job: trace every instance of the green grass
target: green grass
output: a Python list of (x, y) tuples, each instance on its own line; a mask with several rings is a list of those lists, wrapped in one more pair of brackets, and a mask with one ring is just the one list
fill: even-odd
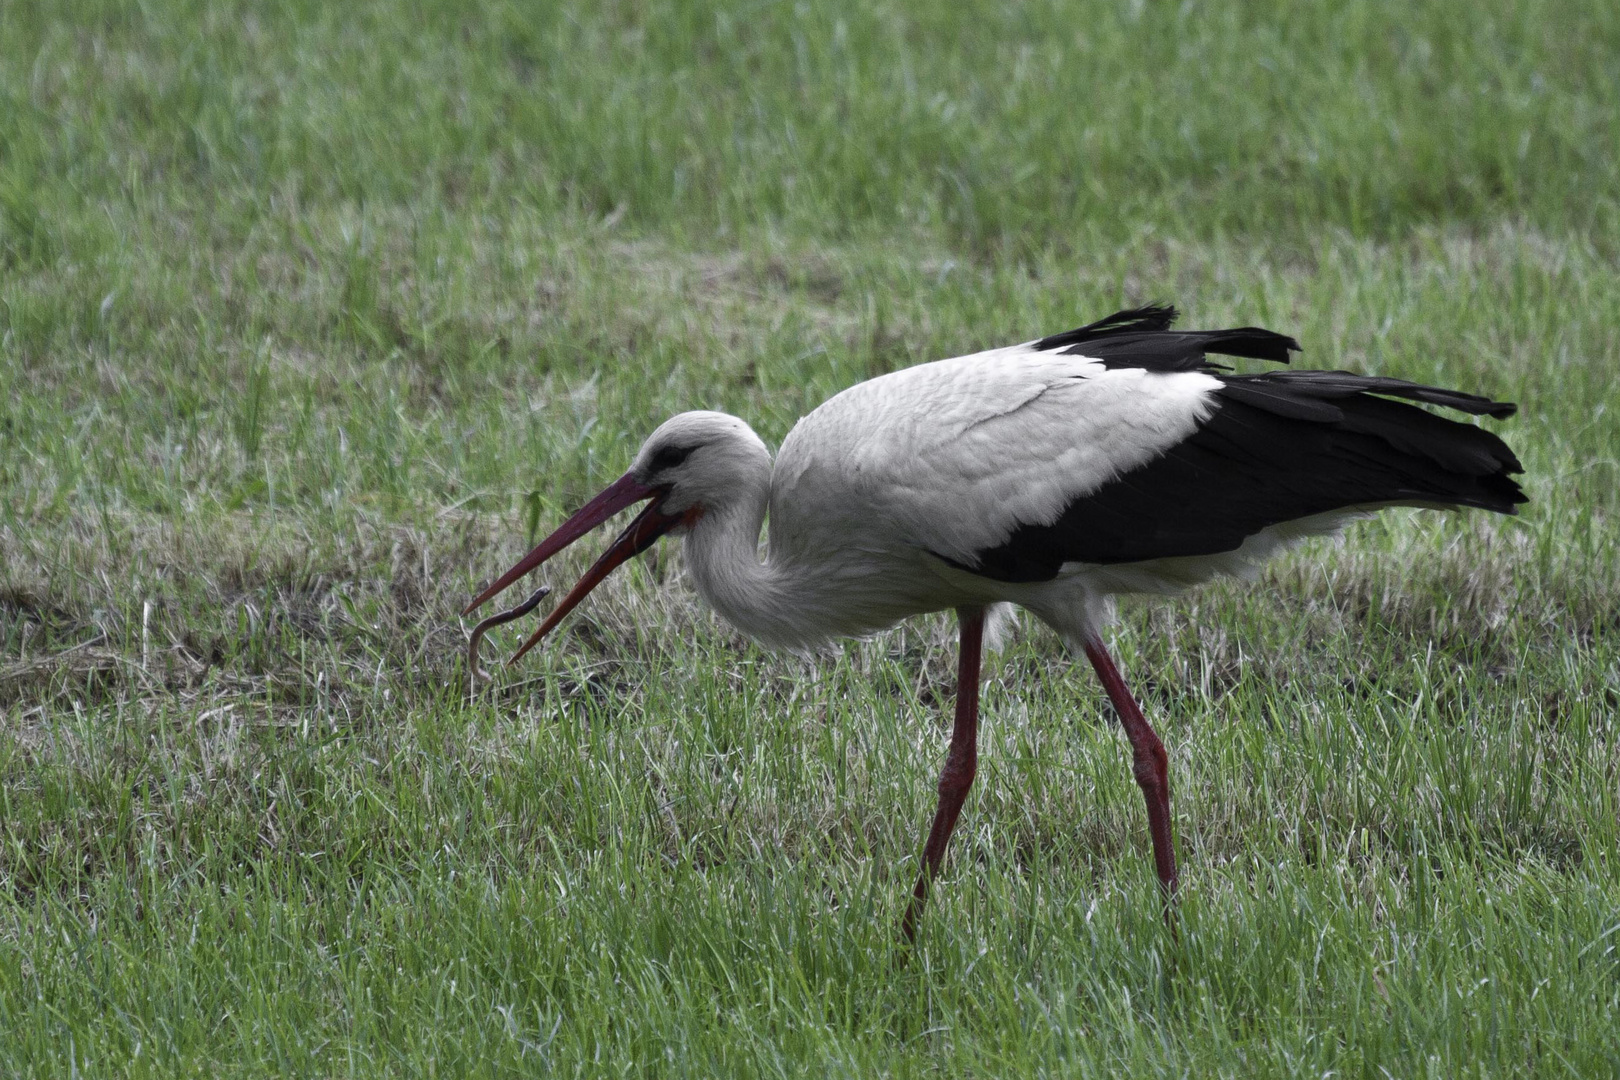
[[(0, 1072), (9, 1075), (693, 1075), (1588, 1076), (1620, 1074), (1620, 463), (1613, 429), (1620, 402), (1620, 16), (1592, 2), (1155, 5), (601, 5), (0, 3)], [(1502, 432), (1524, 458), (1532, 502), (1519, 520), (1397, 512), (1279, 560), (1257, 584), (1220, 584), (1171, 605), (1128, 605), (1111, 640), (1169, 748), (1184, 892), (1179, 942), (1159, 922), (1141, 800), (1095, 681), (1029, 624), (988, 664), (982, 768), (913, 960), (897, 967), (894, 939), (944, 752), (954, 650), (947, 619), (924, 619), (811, 664), (752, 648), (695, 604), (671, 546), (626, 569), (493, 690), (468, 695), (455, 613), (477, 586), (626, 464), (643, 434), (677, 409), (730, 409), (773, 442), (826, 395), (879, 371), (1070, 327), (1133, 300), (1178, 301), (1192, 325), (1264, 323), (1302, 338), (1305, 363), (1430, 380), (1521, 402)], [(546, 578), (566, 585), (601, 546), (586, 542)]]

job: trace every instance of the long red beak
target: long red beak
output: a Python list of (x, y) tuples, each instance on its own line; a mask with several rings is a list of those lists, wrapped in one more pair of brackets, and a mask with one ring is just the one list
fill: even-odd
[[(628, 473), (599, 494), (474, 599), (461, 613), (465, 616), (626, 507), (663, 493), (662, 489), (643, 484)], [(651, 546), (660, 536), (696, 516), (697, 507), (683, 514), (666, 514), (656, 501), (641, 512), (552, 611), (539, 628), (507, 662), (513, 663), (543, 639), (590, 591), (622, 563)]]

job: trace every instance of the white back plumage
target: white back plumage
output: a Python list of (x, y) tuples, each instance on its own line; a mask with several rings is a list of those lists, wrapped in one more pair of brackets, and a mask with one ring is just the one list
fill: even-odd
[(1203, 373), (1154, 373), (1135, 368), (1110, 369), (1090, 358), (1034, 352), (1027, 344), (925, 364), (886, 375), (844, 390), (799, 421), (782, 445), (775, 465), (770, 506), (772, 550), (798, 556), (815, 547), (847, 545), (852, 526), (871, 540), (922, 549), (969, 564), (975, 552), (1003, 543), (1018, 525), (1049, 525), (1073, 499), (1096, 490), (1123, 471), (1143, 465), (1189, 435), (1209, 414), (1217, 380)]

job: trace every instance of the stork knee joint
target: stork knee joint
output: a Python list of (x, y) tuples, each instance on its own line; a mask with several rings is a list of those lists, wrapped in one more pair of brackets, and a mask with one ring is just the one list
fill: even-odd
[(976, 776), (976, 765), (970, 763), (960, 766), (948, 765), (942, 774), (938, 786), (939, 793), (942, 797), (961, 794), (970, 789)]
[(1157, 745), (1133, 754), (1133, 771), (1138, 784), (1145, 788), (1159, 788), (1167, 786), (1168, 768), (1167, 754), (1162, 746)]

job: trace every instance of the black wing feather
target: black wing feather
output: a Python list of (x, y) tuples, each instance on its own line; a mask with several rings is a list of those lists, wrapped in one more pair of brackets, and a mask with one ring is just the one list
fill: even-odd
[(1249, 396), (1257, 405), (1262, 395), (1278, 400), (1298, 401), (1306, 397), (1316, 403), (1368, 393), (1405, 398), (1477, 415), (1489, 415), (1500, 420), (1516, 413), (1516, 405), (1462, 392), (1426, 386), (1392, 378), (1360, 375), (1341, 371), (1301, 371), (1275, 373), (1259, 376), (1226, 376), (1224, 394), (1229, 397)]
[(1192, 435), (1144, 466), (1122, 473), (1103, 487), (1073, 501), (1053, 524), (1020, 526), (1004, 544), (982, 551), (964, 568), (1003, 582), (1051, 580), (1065, 562), (1111, 564), (1226, 553), (1267, 527), (1340, 509), (1396, 503), (1479, 508), (1510, 514), (1527, 498), (1511, 475), (1523, 472), (1518, 459), (1499, 437), (1476, 426), (1443, 418), (1391, 396), (1497, 417), (1510, 415), (1515, 407), (1473, 395), (1391, 379), (1338, 372), (1286, 372), (1261, 375), (1221, 375), (1213, 413)]
[(1102, 361), (1106, 368), (1135, 367), (1158, 371), (1214, 371), (1226, 369), (1207, 362), (1206, 355), (1212, 353), (1288, 364), (1290, 352), (1301, 350), (1296, 339), (1254, 326), (1212, 331), (1170, 331), (1177, 314), (1174, 306), (1156, 304), (1117, 312), (1100, 321), (1036, 341), (1032, 347), (1038, 351), (1057, 351), (1064, 355), (1081, 355)]

